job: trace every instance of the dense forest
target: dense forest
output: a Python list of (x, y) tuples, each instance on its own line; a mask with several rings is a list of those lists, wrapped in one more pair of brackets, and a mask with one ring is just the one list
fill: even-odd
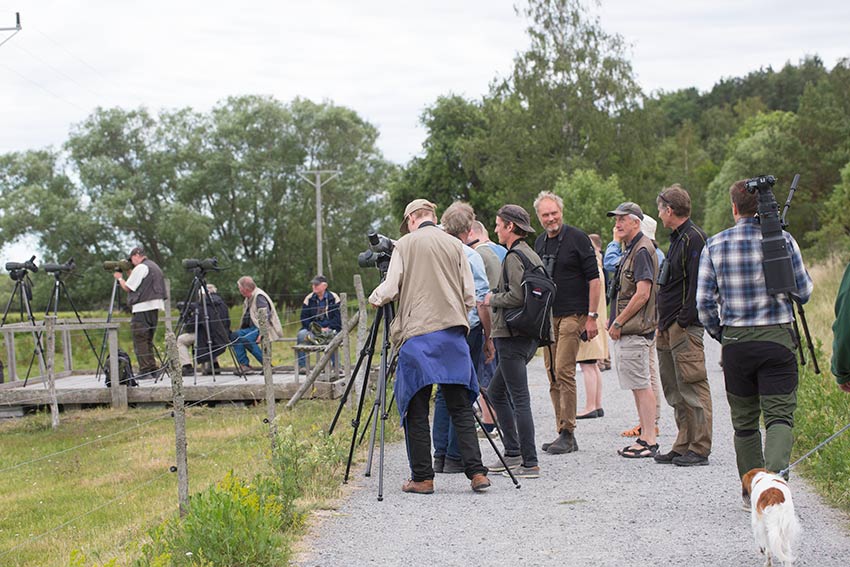
[[(446, 93), (426, 108), (420, 118), (428, 133), (421, 154), (402, 166), (388, 162), (377, 148), (378, 130), (349, 108), (299, 99), (284, 103), (270, 97), (240, 95), (225, 99), (205, 114), (189, 108), (153, 113), (147, 109), (99, 108), (73, 129), (62, 148), (33, 149), (0, 156), (0, 246), (27, 237), (37, 243), (40, 260), (64, 262), (73, 255), (79, 267), (73, 275), (76, 299), (84, 306), (101, 306), (108, 297), (112, 279), (100, 269), (102, 260), (122, 258), (133, 243), (143, 244), (181, 290), (191, 278), (179, 265), (183, 258), (216, 256), (229, 271), (209, 277), (234, 296), (236, 278), (252, 273), (266, 290), (285, 301), (298, 301), (315, 269), (315, 196), (298, 173), (313, 169), (341, 169), (342, 175), (323, 188), (325, 270), (339, 291), (351, 291), (351, 275), (364, 272), (370, 285), (378, 275), (357, 268), (356, 253), (366, 247), (366, 231), (377, 228), (395, 237), (403, 205), (413, 198), (428, 197), (443, 209), (455, 199), (467, 200), (489, 227), (499, 206), (510, 201), (530, 208), (535, 194), (549, 188), (565, 197), (565, 222), (608, 237), (612, 223), (603, 214), (622, 200), (634, 200), (652, 214), (659, 190), (677, 182), (692, 194), (695, 220), (711, 234), (732, 224), (727, 187), (737, 179), (768, 173), (777, 176), (776, 195), (781, 207), (794, 173), (802, 178), (788, 215), (789, 228), (810, 258), (850, 251), (850, 59), (840, 60), (830, 69), (813, 53), (778, 68), (760, 68), (742, 77), (721, 77), (708, 93), (693, 88), (645, 94), (636, 82), (622, 37), (604, 31), (597, 17), (580, 0), (528, 0), (518, 15), (527, 19), (528, 47), (515, 57), (510, 74), (492, 82), (488, 92), (473, 100)], [(36, 294), (46, 298), (53, 281), (36, 277)]]

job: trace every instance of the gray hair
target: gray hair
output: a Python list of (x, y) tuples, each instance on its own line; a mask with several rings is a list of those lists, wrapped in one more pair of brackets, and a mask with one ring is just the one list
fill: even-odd
[(441, 223), (445, 231), (452, 236), (457, 236), (470, 230), (475, 219), (474, 209), (467, 203), (458, 201), (451, 204), (442, 215), (441, 219)]
[(540, 202), (546, 199), (549, 199), (555, 202), (555, 203), (561, 211), (563, 211), (564, 205), (563, 199), (561, 197), (550, 191), (541, 191), (535, 199), (533, 203), (533, 206), (536, 212), (540, 203)]
[(237, 282), (239, 288), (247, 290), (252, 290), (257, 287), (252, 277), (248, 276), (241, 276)]

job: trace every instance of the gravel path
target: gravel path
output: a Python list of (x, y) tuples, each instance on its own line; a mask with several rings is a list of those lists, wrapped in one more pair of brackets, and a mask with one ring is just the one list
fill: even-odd
[[(714, 445), (710, 466), (690, 468), (657, 465), (650, 459), (626, 460), (615, 453), (628, 442), (618, 434), (638, 422), (631, 392), (620, 391), (614, 371), (603, 372), (605, 418), (580, 421), (576, 432), (581, 451), (559, 457), (540, 452), (541, 478), (522, 480), (522, 489), (516, 490), (509, 479), (493, 473), (493, 487), (484, 494), (473, 493), (464, 475), (437, 475), (434, 495), (406, 495), (399, 489), (408, 472), (403, 444), (387, 445), (383, 503), (377, 501), (377, 465), (371, 478), (364, 478), (362, 463), (352, 470), (354, 488), (337, 510), (319, 515), (303, 543), (294, 564), (302, 566), (432, 565), (618, 566), (674, 565), (719, 566), (763, 565), (761, 557), (754, 549), (748, 515), (742, 509), (731, 441), (732, 433), (718, 360), (719, 346), (707, 339), (709, 373), (714, 402)], [(850, 535), (848, 517), (827, 507), (799, 476), (792, 477), (795, 505), (805, 530), (797, 564), (826, 567), (850, 565)], [(542, 355), (528, 365), (538, 446), (553, 436), (553, 411), (550, 404)], [(662, 401), (660, 450), (669, 450), (675, 426), (670, 408)], [(485, 439), (481, 441), (485, 464), (496, 458)], [(579, 373), (579, 409), (583, 401), (582, 377)], [(350, 429), (340, 429), (348, 437)]]

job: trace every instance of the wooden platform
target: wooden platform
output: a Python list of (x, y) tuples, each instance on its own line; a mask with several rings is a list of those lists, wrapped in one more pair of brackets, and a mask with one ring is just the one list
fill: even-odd
[[(265, 397), (265, 385), (262, 373), (252, 374), (242, 377), (226, 371), (215, 376), (184, 377), (184, 396), (186, 403), (205, 401), (215, 402), (230, 401), (262, 401)], [(112, 404), (111, 389), (106, 387), (102, 374), (98, 382), (93, 373), (77, 373), (56, 379), (57, 400), (60, 406), (107, 405)], [(31, 377), (25, 388), (22, 381), (0, 384), (0, 408), (8, 411), (14, 408), (24, 409), (28, 407), (48, 405), (50, 401), (47, 388), (40, 377)], [(127, 387), (127, 400), (129, 404), (154, 403), (172, 403), (172, 390), (170, 378), (165, 374), (159, 381), (144, 379), (139, 381), (139, 387)], [(305, 375), (296, 376), (291, 369), (275, 369), (273, 376), (276, 400), (289, 400), (305, 379)], [(315, 381), (311, 393), (312, 397), (328, 399), (340, 398), (344, 390), (347, 379), (341, 378), (333, 382)]]

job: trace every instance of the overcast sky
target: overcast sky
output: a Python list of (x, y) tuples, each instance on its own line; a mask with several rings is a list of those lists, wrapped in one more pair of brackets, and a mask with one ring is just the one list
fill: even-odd
[[(480, 99), (493, 79), (509, 73), (514, 55), (526, 48), (525, 20), (517, 15), (510, 0), (341, 0), (224, 2), (219, 0), (189, 1), (56, 0), (44, 1), (0, 0), (0, 28), (14, 27), (14, 12), (20, 11), (23, 29), (0, 48), (0, 153), (61, 145), (73, 124), (82, 121), (96, 106), (152, 109), (190, 107), (204, 112), (229, 95), (269, 94), (286, 103), (297, 96), (348, 106), (380, 129), (379, 145), (387, 158), (402, 164), (420, 151), (425, 132), (418, 124), (419, 113), (441, 94), (453, 93)], [(722, 77), (739, 76), (763, 66), (781, 67), (788, 60), (796, 62), (806, 54), (819, 54), (829, 69), (841, 57), (850, 57), (850, 3), (838, 1), (690, 0), (604, 0), (599, 11), (605, 30), (621, 34), (628, 43), (638, 81), (646, 92), (694, 86), (705, 91)], [(14, 32), (1, 31), (0, 43)]]

